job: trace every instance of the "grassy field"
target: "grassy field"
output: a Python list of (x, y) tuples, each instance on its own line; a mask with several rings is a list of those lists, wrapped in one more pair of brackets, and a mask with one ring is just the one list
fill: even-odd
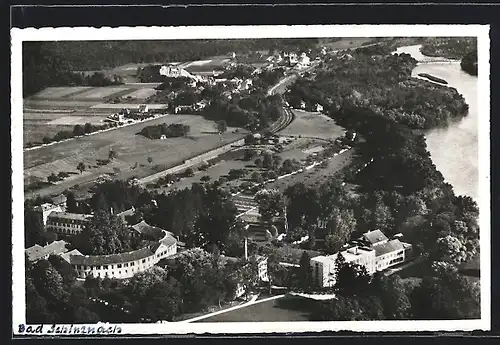
[(278, 133), (282, 135), (289, 135), (307, 137), (314, 137), (326, 139), (335, 139), (343, 135), (346, 130), (342, 127), (338, 126), (335, 122), (327, 116), (319, 113), (308, 112), (299, 110), (293, 110), (295, 117), (294, 121), (287, 127)]
[(372, 41), (372, 38), (367, 38), (353, 37), (351, 38), (347, 37), (335, 42), (331, 42), (328, 38), (324, 39), (319, 39), (319, 44), (317, 45), (321, 47), (323, 46), (327, 48), (328, 49), (336, 50), (352, 48), (358, 47), (364, 44)]
[(303, 299), (297, 300), (286, 297), (281, 298), (254, 304), (249, 306), (201, 320), (197, 322), (276, 322), (299, 321), (309, 321), (309, 316), (312, 305), (316, 302)]
[[(116, 173), (119, 178), (127, 178), (132, 176), (143, 177), (155, 172), (154, 166), (158, 166), (157, 169), (163, 169), (182, 162), (186, 158), (222, 144), (218, 135), (214, 133), (212, 122), (195, 115), (168, 115), (163, 117), (146, 122), (60, 143), (34, 150), (25, 152), (24, 157), (24, 166), (25, 184), (35, 178), (44, 178), (53, 172), (57, 173), (61, 171), (76, 171), (76, 167), (79, 162), (84, 162), (92, 167), (83, 174), (76, 175), (72, 181), (64, 181), (58, 185), (48, 187), (48, 193), (77, 184), (83, 183), (105, 173)], [(136, 134), (144, 127), (162, 123), (182, 123), (190, 126), (191, 130), (187, 138), (174, 138), (163, 140), (152, 140)], [(97, 159), (107, 159), (110, 148), (116, 151), (118, 156), (112, 164), (99, 167), (95, 165)], [(244, 133), (236, 134), (231, 127), (224, 136), (227, 142), (243, 137)], [(153, 161), (150, 165), (147, 161), (147, 157), (151, 157)]]

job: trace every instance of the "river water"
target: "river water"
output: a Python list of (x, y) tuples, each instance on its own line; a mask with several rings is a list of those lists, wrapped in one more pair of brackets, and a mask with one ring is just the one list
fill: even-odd
[[(447, 128), (430, 130), (425, 135), (429, 152), (436, 167), (443, 175), (446, 181), (452, 185), (456, 195), (468, 195), (478, 202), (478, 134), (477, 77), (469, 75), (461, 70), (459, 61), (450, 63), (419, 63), (412, 72), (412, 76), (416, 77), (420, 73), (427, 73), (446, 80), (449, 86), (454, 88), (463, 95), (469, 107), (469, 114), (461, 120), (450, 124)], [(430, 59), (421, 54), (419, 45), (397, 48), (397, 53), (407, 53), (420, 61)]]

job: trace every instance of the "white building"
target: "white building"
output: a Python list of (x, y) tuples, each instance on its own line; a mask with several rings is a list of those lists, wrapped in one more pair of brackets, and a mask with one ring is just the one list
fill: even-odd
[(147, 113), (149, 110), (148, 106), (143, 104), (142, 104), (138, 106), (138, 112), (141, 113)]
[(320, 256), (312, 258), (310, 262), (314, 279), (320, 287), (329, 287), (335, 285), (335, 262), (339, 254), (343, 255), (346, 263), (352, 263), (364, 266), (369, 274), (371, 275), (378, 271), (382, 271), (390, 267), (404, 262), (408, 257), (412, 247), (411, 244), (402, 242), (398, 239), (389, 240), (380, 230), (376, 230), (365, 233), (359, 240), (360, 245), (354, 245), (347, 249), (338, 253), (327, 256)]
[(61, 236), (70, 236), (78, 234), (82, 231), (84, 227), (92, 217), (92, 215), (82, 214), (63, 212), (57, 212), (53, 211), (48, 215), (46, 225), (46, 230)]
[(167, 237), (158, 243), (134, 251), (117, 254), (92, 256), (84, 255), (69, 255), (69, 262), (76, 272), (79, 278), (84, 279), (90, 275), (96, 278), (113, 278), (120, 279), (129, 278), (152, 267), (162, 259), (177, 253), (177, 240), (167, 234)]
[(320, 104), (316, 104), (316, 111), (318, 112), (322, 112), (324, 109), (324, 107)]
[(42, 214), (42, 216), (43, 224), (46, 225), (48, 216), (53, 212), (63, 212), (62, 207), (58, 205), (54, 205), (49, 203), (45, 203), (35, 208), (36, 211)]

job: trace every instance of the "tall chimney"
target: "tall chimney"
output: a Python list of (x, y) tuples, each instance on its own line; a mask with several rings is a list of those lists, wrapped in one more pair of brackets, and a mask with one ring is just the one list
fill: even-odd
[(245, 237), (244, 246), (245, 256), (245, 260), (248, 260), (248, 250), (247, 241), (247, 237)]

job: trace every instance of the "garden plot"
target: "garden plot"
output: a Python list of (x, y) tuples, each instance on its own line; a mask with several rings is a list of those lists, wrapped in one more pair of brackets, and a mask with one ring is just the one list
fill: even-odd
[(82, 125), (88, 122), (94, 124), (102, 124), (102, 119), (105, 117), (99, 117), (91, 116), (93, 117), (77, 116), (64, 116), (59, 118), (52, 120), (47, 123), (47, 125), (70, 125), (74, 126), (78, 124)]
[(94, 101), (78, 101), (70, 99), (59, 100), (53, 99), (55, 100), (45, 100), (31, 99), (27, 99), (23, 101), (24, 108), (30, 108), (47, 109), (51, 110), (55, 108), (64, 109), (88, 108), (99, 103)]
[(79, 92), (86, 90), (92, 89), (92, 87), (48, 87), (34, 96), (35, 98), (39, 98), (56, 99)]
[(122, 97), (127, 98), (146, 99), (156, 94), (157, 90), (150, 88), (146, 88), (142, 89), (139, 89), (132, 92), (128, 94), (122, 96)]
[(97, 87), (99, 88), (94, 88), (88, 91), (74, 95), (71, 98), (96, 99), (103, 99), (118, 93), (124, 92), (130, 89), (122, 87)]

